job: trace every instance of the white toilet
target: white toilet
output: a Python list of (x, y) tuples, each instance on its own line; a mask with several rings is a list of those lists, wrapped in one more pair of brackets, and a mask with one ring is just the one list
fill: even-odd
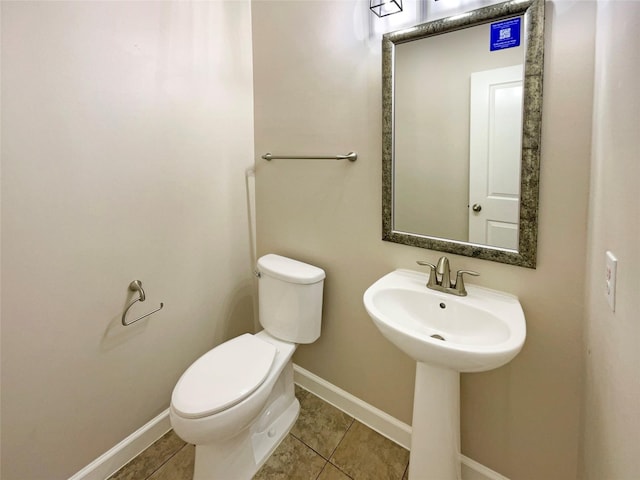
[(264, 330), (254, 335), (245, 334), (223, 343), (200, 357), (182, 375), (173, 391), (169, 417), (174, 430), (185, 442), (196, 444), (194, 480), (249, 480), (262, 465), (295, 423), (300, 407), (294, 393), (292, 357), (298, 343), (313, 343), (320, 335), (323, 288), (325, 272), (320, 268), (270, 253), (258, 259), (259, 295), (259, 318)]

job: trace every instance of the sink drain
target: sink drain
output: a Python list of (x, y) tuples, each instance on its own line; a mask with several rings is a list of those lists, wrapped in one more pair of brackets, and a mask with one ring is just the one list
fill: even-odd
[(431, 338), (437, 339), (439, 340), (446, 341), (446, 339), (440, 335), (436, 334), (432, 335), (431, 334)]

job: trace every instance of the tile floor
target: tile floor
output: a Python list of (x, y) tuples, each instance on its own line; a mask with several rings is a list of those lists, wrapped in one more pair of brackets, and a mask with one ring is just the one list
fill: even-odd
[[(343, 412), (328, 404), (309, 392), (296, 386), (296, 393), (301, 405), (299, 418), (289, 434), (255, 476), (255, 480), (406, 480), (408, 473), (409, 451), (375, 432)], [(170, 431), (107, 480), (192, 480), (195, 447), (184, 442)], [(211, 479), (216, 480), (238, 480), (234, 479)]]

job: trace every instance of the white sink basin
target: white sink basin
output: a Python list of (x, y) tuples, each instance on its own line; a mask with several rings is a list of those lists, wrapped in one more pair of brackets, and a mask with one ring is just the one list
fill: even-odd
[(525, 315), (516, 296), (472, 285), (466, 285), (468, 296), (460, 297), (428, 289), (426, 285), (429, 275), (421, 272), (400, 269), (392, 272), (375, 282), (364, 294), (364, 305), (375, 324), (386, 338), (417, 361), (462, 372), (478, 372), (498, 368), (513, 359), (522, 348), (526, 335)]

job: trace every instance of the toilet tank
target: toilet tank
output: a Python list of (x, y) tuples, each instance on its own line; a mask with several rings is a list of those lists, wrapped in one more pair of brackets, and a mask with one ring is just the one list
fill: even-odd
[(312, 343), (320, 336), (324, 279), (326, 274), (323, 269), (285, 257), (273, 254), (269, 254), (259, 258), (257, 264), (259, 275), (258, 289), (259, 301), (259, 319), (261, 324), (269, 334), (279, 339), (294, 343)]

